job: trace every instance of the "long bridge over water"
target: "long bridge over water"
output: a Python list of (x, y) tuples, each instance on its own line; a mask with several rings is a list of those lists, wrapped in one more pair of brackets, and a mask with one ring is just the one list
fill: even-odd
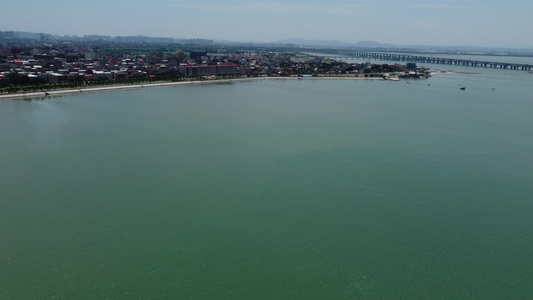
[(382, 52), (374, 52), (360, 51), (341, 49), (314, 49), (313, 52), (326, 54), (341, 57), (374, 60), (378, 60), (402, 62), (426, 63), (437, 64), (463, 66), (480, 67), (500, 69), (507, 69), (533, 71), (533, 65), (527, 64), (522, 64), (503, 62), (498, 62), (478, 60), (448, 58), (425, 56), (406, 54), (401, 54)]

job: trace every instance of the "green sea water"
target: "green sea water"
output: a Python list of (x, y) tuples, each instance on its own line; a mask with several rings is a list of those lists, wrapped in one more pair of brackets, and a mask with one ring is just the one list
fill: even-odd
[(424, 80), (399, 81), (331, 80), (267, 80), (83, 94), (55, 98), (0, 101), (0, 299), (529, 299), (533, 293), (533, 117), (532, 75), (526, 72), (492, 72), (475, 75), (447, 74)]

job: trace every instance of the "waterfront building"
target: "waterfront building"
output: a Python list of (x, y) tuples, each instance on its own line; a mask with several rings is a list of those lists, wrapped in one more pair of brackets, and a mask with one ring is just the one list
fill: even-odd
[(207, 51), (203, 50), (194, 50), (190, 52), (190, 57), (191, 59), (195, 59), (200, 58), (204, 56), (207, 56)]

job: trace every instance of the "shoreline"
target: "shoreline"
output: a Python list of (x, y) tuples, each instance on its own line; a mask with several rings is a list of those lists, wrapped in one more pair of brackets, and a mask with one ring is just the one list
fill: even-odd
[(216, 79), (197, 81), (164, 82), (154, 83), (149, 83), (129, 85), (101, 86), (73, 89), (61, 89), (48, 91), (8, 94), (0, 94), (0, 100), (9, 100), (41, 98), (45, 98), (64, 95), (82, 93), (114, 91), (145, 88), (180, 85), (204, 84), (225, 83), (230, 83), (236, 81), (272, 80), (354, 80), (385, 80), (380, 77), (326, 77), (322, 77), (262, 77), (244, 78), (222, 79)]

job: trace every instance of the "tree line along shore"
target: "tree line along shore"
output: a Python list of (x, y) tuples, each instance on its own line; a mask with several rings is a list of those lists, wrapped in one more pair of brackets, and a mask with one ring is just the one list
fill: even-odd
[(237, 77), (215, 78), (189, 78), (177, 81), (155, 81), (124, 84), (115, 82), (114, 84), (85, 86), (79, 88), (63, 86), (48, 90), (28, 91), (19, 91), (15, 93), (8, 93), (0, 94), (0, 100), (15, 99), (22, 99), (27, 100), (38, 99), (61, 96), (68, 94), (112, 91), (126, 90), (131, 89), (158, 87), (189, 84), (202, 84), (229, 83), (237, 81), (264, 80), (299, 80), (303, 79), (308, 80), (326, 80), (330, 79), (337, 80), (386, 80), (391, 78), (387, 78), (372, 76), (354, 76), (332, 75), (327, 75), (323, 76), (312, 76), (268, 77), (264, 76), (252, 77)]

